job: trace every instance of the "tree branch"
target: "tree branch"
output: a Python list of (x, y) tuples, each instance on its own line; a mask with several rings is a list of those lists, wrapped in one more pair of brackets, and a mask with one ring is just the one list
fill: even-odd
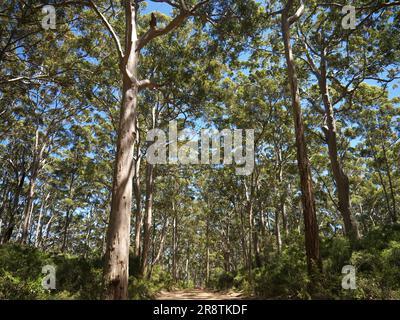
[(138, 82), (138, 90), (141, 91), (145, 89), (155, 89), (160, 87), (162, 85), (155, 83), (148, 79), (146, 79)]
[[(160, 29), (155, 28), (151, 28), (137, 41), (136, 51), (139, 51), (151, 41), (155, 38), (166, 34), (178, 27), (185, 21), (185, 19), (194, 14), (196, 10), (202, 6), (210, 0), (205, 0), (200, 2), (190, 9), (187, 9), (186, 4), (182, 1), (179, 14), (168, 23), (164, 28)], [(165, 1), (155, 1), (158, 2), (169, 2)]]
[(49, 75), (47, 74), (43, 74), (34, 76), (30, 77), (26, 76), (21, 76), (14, 78), (8, 79), (4, 81), (0, 82), (0, 84), (9, 83), (11, 83), (19, 81), (28, 81), (30, 82), (34, 80), (41, 79), (49, 77)]
[(122, 61), (124, 55), (120, 41), (120, 40), (114, 29), (108, 21), (106, 17), (104, 16), (96, 5), (93, 1), (94, 0), (89, 0), (89, 2), (91, 6), (99, 17), (100, 17), (106, 27), (111, 34), (114, 41), (116, 45), (118, 52), (119, 59)]
[(161, 29), (153, 28), (151, 28), (139, 39), (136, 47), (136, 51), (139, 51), (145, 46), (152, 40), (157, 37), (161, 36), (168, 33), (181, 25), (188, 16), (190, 15), (188, 11), (181, 11), (167, 26)]
[(300, 6), (297, 10), (295, 14), (289, 17), (288, 20), (289, 25), (291, 25), (297, 21), (302, 15), (304, 12), (305, 6), (304, 8), (304, 4), (301, 0), (301, 4)]

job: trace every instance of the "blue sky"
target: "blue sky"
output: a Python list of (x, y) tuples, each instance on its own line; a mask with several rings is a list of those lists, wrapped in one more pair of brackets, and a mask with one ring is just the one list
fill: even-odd
[(148, 13), (154, 11), (158, 11), (165, 14), (169, 14), (171, 11), (171, 6), (165, 3), (157, 3), (150, 1), (146, 1), (147, 5), (148, 3), (147, 7), (144, 11), (144, 13)]

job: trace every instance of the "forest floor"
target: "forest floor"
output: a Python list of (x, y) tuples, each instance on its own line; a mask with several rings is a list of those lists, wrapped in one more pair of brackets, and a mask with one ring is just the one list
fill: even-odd
[(157, 294), (156, 299), (159, 300), (238, 300), (247, 298), (241, 293), (232, 291), (226, 292), (213, 291), (204, 289), (186, 289), (184, 290), (166, 291), (162, 291)]

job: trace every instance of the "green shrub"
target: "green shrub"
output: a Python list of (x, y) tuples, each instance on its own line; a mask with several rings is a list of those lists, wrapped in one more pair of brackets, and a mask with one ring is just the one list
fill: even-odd
[(350, 259), (352, 254), (351, 246), (349, 240), (343, 237), (337, 237), (335, 238), (325, 239), (321, 243), (321, 257), (323, 261), (323, 270), (329, 273), (341, 273), (342, 267), (349, 264)]
[(69, 292), (80, 299), (100, 299), (102, 291), (102, 268), (96, 265), (97, 260), (90, 260), (67, 255), (59, 255), (54, 258), (54, 263), (57, 267), (56, 272), (56, 279), (57, 291), (65, 291)]
[(136, 300), (147, 300), (154, 299), (156, 292), (157, 294), (157, 289), (153, 284), (153, 283), (145, 279), (130, 277), (129, 282), (128, 293), (129, 299)]
[(41, 279), (22, 279), (18, 277), (7, 271), (2, 270), (4, 271), (0, 271), (0, 300), (23, 300), (42, 299), (46, 299), (50, 297), (48, 291), (43, 289), (41, 283)]
[(28, 246), (23, 246), (15, 244), (8, 244), (0, 246), (0, 269), (8, 271), (15, 277), (22, 279), (32, 280), (37, 278), (41, 273), (42, 267), (48, 264), (51, 264), (52, 262), (51, 258), (46, 254), (40, 251), (35, 248)]
[[(169, 272), (164, 271), (159, 265), (155, 265), (152, 270), (150, 279), (146, 279), (138, 277), (130, 277), (129, 280), (128, 293), (129, 299), (138, 300), (145, 300), (154, 299), (157, 293), (163, 289), (166, 290), (171, 290), (174, 285), (172, 277)], [(185, 285), (183, 280), (180, 286), (184, 287)]]
[(388, 248), (382, 251), (381, 255), (383, 263), (383, 267), (382, 271), (384, 275), (382, 281), (385, 288), (389, 288), (391, 290), (397, 290), (400, 294), (400, 242), (395, 241), (391, 241)]
[(217, 289), (222, 290), (226, 290), (232, 288), (234, 283), (234, 276), (232, 273), (228, 272), (223, 272), (218, 275), (217, 285)]
[[(372, 235), (377, 241), (376, 246), (379, 248), (386, 248), (380, 251), (362, 250), (353, 252), (349, 263), (356, 268), (356, 290), (343, 290), (339, 293), (341, 298), (352, 299), (397, 299), (400, 295), (400, 242), (392, 241), (384, 245), (383, 242), (378, 240), (376, 234)], [(382, 235), (386, 238), (386, 233)]]
[[(0, 246), (0, 299), (7, 299), (96, 299), (100, 298), (102, 290), (101, 284), (102, 282), (102, 263), (100, 259), (85, 259), (74, 256), (66, 255), (58, 255), (54, 256), (43, 252), (34, 247), (11, 244)], [(54, 265), (56, 268), (56, 290), (46, 290), (42, 288), (42, 281), (45, 275), (42, 272), (42, 267), (46, 265)]]
[(255, 270), (254, 285), (255, 294), (262, 297), (287, 298), (308, 298), (310, 297), (307, 291), (307, 287), (309, 283), (304, 255), (298, 246), (293, 246), (284, 249), (281, 254), (277, 254), (266, 266)]

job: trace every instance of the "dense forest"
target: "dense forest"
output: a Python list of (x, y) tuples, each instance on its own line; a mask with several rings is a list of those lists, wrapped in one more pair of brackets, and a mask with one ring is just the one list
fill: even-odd
[(79, 0), (20, 1), (2, 0), (0, 10), (0, 299), (155, 299), (163, 292), (224, 292), (259, 299), (400, 299), (400, 69), (400, 1), (391, 0), (302, 0)]

